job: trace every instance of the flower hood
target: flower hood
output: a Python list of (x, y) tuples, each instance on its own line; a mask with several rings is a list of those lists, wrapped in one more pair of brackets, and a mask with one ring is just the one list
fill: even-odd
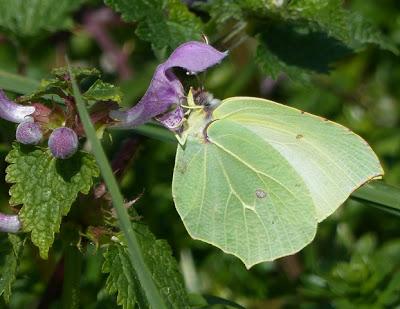
[[(160, 116), (157, 120), (164, 124), (168, 128), (173, 129), (172, 124), (176, 125), (179, 121), (178, 117), (183, 117), (183, 113), (180, 104), (185, 96), (183, 86), (172, 70), (175, 66), (185, 69), (191, 74), (196, 74), (205, 70), (210, 67), (219, 63), (227, 54), (227, 52), (221, 52), (209, 45), (204, 43), (194, 41), (190, 41), (183, 44), (176, 48), (167, 60), (157, 67), (150, 84), (145, 94), (139, 102), (132, 108), (126, 111), (113, 111), (109, 114), (112, 118), (119, 121), (119, 126), (126, 127), (138, 126), (147, 122), (156, 116)], [(176, 110), (166, 113), (173, 105), (177, 105)]]

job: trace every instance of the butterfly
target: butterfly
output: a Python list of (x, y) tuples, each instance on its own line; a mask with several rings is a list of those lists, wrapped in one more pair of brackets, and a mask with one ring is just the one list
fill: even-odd
[(250, 97), (232, 97), (219, 102), (210, 97), (196, 102), (189, 92), (187, 108), (189, 112), (177, 151), (172, 187), (173, 198), (178, 212), (187, 230), (192, 237), (209, 243), (240, 258), (248, 268), (263, 261), (269, 261), (298, 252), (314, 239), (317, 229), (317, 225), (336, 210), (349, 196), (356, 189), (369, 180), (379, 178), (384, 174), (376, 154), (363, 139), (348, 129), (336, 123), (272, 101)]

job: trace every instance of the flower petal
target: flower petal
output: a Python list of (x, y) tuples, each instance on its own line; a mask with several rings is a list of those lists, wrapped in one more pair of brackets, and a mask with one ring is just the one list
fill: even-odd
[(210, 45), (200, 42), (195, 41), (191, 41), (183, 44), (178, 47), (174, 51), (167, 60), (165, 64), (167, 70), (174, 67), (179, 67), (183, 68), (188, 71), (192, 74), (195, 74), (203, 71), (210, 67), (215, 65), (219, 63), (227, 56), (228, 52), (221, 52), (217, 50)]
[(161, 115), (161, 116), (156, 117), (156, 120), (160, 122), (162, 124), (167, 128), (172, 131), (179, 129), (180, 125), (181, 125), (185, 115), (184, 116), (184, 112), (183, 107), (179, 106), (174, 110), (166, 113)]
[(17, 104), (14, 102), (8, 99), (4, 92), (5, 91), (0, 90), (0, 118), (2, 118), (11, 122), (20, 123), (29, 119), (29, 115), (33, 114), (35, 111), (35, 107), (31, 106), (25, 106)]
[[(220, 52), (208, 44), (192, 41), (183, 44), (178, 47), (165, 62), (159, 65), (156, 70), (149, 87), (142, 99), (134, 107), (127, 111), (111, 111), (110, 117), (120, 121), (119, 126), (128, 127), (135, 126), (143, 124), (153, 118), (164, 113), (174, 104), (180, 105), (184, 94), (183, 86), (171, 69), (175, 67), (180, 67), (188, 71), (192, 74), (201, 72), (218, 63), (227, 55), (227, 52)], [(171, 125), (170, 121), (173, 122), (179, 118), (178, 114), (171, 115), (171, 119), (166, 118), (167, 127)]]
[(0, 232), (17, 233), (21, 228), (21, 223), (18, 217), (18, 215), (6, 215), (2, 213), (0, 213)]
[(42, 134), (41, 126), (37, 123), (30, 120), (22, 122), (17, 126), (16, 134), (16, 138), (20, 143), (28, 145), (37, 145), (43, 137), (43, 132)]
[(157, 67), (157, 68), (149, 87), (140, 101), (134, 107), (127, 111), (113, 111), (110, 113), (110, 117), (123, 122), (119, 125), (126, 126), (135, 126), (140, 125), (148, 121), (152, 118), (163, 113), (173, 104), (179, 104), (180, 98), (184, 96), (182, 84), (172, 72), (167, 72), (163, 63)]

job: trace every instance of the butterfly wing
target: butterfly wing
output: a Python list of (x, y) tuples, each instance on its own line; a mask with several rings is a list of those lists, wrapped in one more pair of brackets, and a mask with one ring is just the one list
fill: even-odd
[(189, 133), (185, 148), (178, 147), (173, 185), (173, 193), (176, 207), (192, 237), (203, 240), (239, 257), (249, 267), (257, 263), (270, 260), (299, 251), (314, 238), (317, 224), (339, 207), (355, 189), (367, 181), (383, 174), (379, 161), (366, 142), (343, 126), (280, 104), (262, 99), (238, 97), (225, 100), (213, 112), (212, 121), (205, 126), (203, 139), (199, 138), (200, 130)]

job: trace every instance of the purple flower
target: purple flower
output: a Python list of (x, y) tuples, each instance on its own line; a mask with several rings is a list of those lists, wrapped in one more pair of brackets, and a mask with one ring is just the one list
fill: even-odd
[(72, 129), (65, 127), (61, 127), (63, 128), (58, 128), (53, 131), (50, 136), (48, 141), (48, 145), (52, 154), (55, 158), (64, 159), (70, 158), (71, 156), (75, 154), (78, 148), (78, 138), (76, 133)]
[[(120, 121), (119, 126), (127, 127), (136, 126), (146, 123), (152, 118), (158, 116), (159, 121), (169, 128), (179, 123), (183, 120), (184, 114), (180, 104), (185, 96), (183, 86), (171, 69), (175, 67), (179, 67), (186, 70), (191, 74), (195, 74), (201, 72), (214, 65), (219, 63), (227, 54), (227, 52), (221, 52), (209, 45), (201, 42), (192, 41), (179, 45), (166, 61), (158, 66), (154, 74), (150, 85), (142, 99), (134, 107), (127, 111), (111, 111), (110, 116), (114, 119)], [(168, 112), (174, 105), (176, 105), (175, 109)]]
[(39, 143), (43, 136), (40, 125), (37, 123), (28, 120), (28, 121), (21, 122), (17, 127), (16, 134), (16, 138), (21, 144), (35, 145)]
[(159, 116), (155, 117), (155, 119), (164, 125), (168, 129), (173, 131), (179, 128), (182, 123), (182, 121), (184, 118), (184, 111), (182, 107), (178, 106), (172, 111), (166, 113)]
[(3, 232), (15, 233), (19, 231), (21, 227), (21, 224), (19, 219), (17, 215), (7, 215), (0, 213), (0, 231)]
[(16, 123), (20, 123), (29, 119), (32, 119), (31, 115), (35, 112), (35, 107), (31, 106), (25, 106), (17, 104), (6, 97), (4, 91), (0, 90), (0, 118)]

